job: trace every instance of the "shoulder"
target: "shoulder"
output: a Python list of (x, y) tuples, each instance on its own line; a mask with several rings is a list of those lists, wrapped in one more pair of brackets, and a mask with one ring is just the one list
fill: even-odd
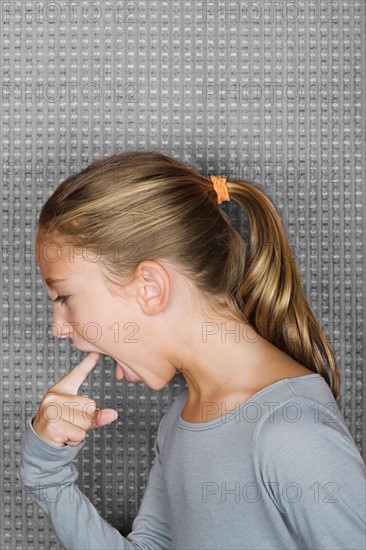
[(305, 471), (307, 467), (313, 472), (329, 472), (329, 467), (341, 471), (346, 463), (357, 466), (362, 471), (366, 470), (360, 453), (344, 421), (335, 401), (325, 405), (303, 396), (294, 396), (287, 401), (275, 407), (259, 423), (255, 432), (253, 441), (255, 453), (260, 469), (273, 473), (290, 472), (297, 474)]
[(274, 408), (272, 418), (268, 415), (262, 419), (256, 430), (253, 451), (254, 468), (264, 498), (277, 506), (278, 510), (285, 515), (294, 530), (303, 539), (305, 548), (361, 548), (365, 533), (366, 493), (366, 469), (362, 457), (337, 409), (335, 401), (324, 404), (306, 397), (295, 395)]

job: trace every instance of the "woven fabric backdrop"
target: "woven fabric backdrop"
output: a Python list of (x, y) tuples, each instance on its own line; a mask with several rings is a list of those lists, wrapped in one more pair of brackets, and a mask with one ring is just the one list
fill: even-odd
[[(186, 162), (205, 175), (216, 174), (251, 180), (268, 193), (277, 205), (301, 271), (305, 292), (331, 343), (340, 365), (342, 390), (340, 406), (356, 444), (365, 459), (365, 372), (364, 365), (366, 296), (363, 280), (365, 261), (363, 253), (365, 194), (365, 0), (215, 2), (136, 0), (132, 2), (1, 2), (2, 119), (1, 128), (2, 191), (1, 336), (1, 528), (0, 549), (5, 550), (27, 549), (42, 550), (62, 548), (41, 509), (31, 502), (15, 476), (25, 424), (34, 414), (47, 389), (86, 356), (67, 341), (53, 338), (50, 328), (52, 309), (35, 262), (34, 247), (36, 225), (41, 206), (62, 180), (101, 157), (126, 150), (141, 149), (157, 150)], [(78, 487), (89, 497), (103, 518), (125, 535), (129, 533), (147, 483), (159, 421), (177, 395), (186, 387), (181, 374), (158, 393), (140, 384), (114, 381), (114, 360), (102, 355), (97, 366), (79, 390), (97, 401), (98, 406), (118, 408), (119, 421), (87, 435), (86, 444), (75, 460), (79, 473)], [(235, 203), (222, 205), (244, 237), (245, 219)]]

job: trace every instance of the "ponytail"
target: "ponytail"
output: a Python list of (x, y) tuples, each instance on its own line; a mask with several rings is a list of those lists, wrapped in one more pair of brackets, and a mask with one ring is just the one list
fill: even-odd
[[(316, 316), (312, 311), (305, 296), (297, 264), (290, 249), (285, 231), (275, 206), (267, 195), (252, 184), (245, 182), (227, 181), (231, 198), (238, 202), (246, 214), (249, 225), (250, 243), (246, 253), (245, 272), (242, 282), (236, 293), (235, 299), (247, 320), (257, 331), (260, 335), (304, 366), (324, 377), (336, 399), (338, 399), (340, 390), (340, 376), (336, 359)], [(332, 380), (327, 369), (327, 365), (332, 373)]]

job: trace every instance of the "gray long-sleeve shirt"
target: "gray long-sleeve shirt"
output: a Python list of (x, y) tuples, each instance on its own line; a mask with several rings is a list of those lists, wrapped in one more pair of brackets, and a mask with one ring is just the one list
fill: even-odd
[[(131, 533), (124, 537), (101, 517), (90, 501), (76, 485), (78, 473), (72, 461), (83, 446), (57, 448), (38, 437), (29, 419), (22, 441), (21, 463), (16, 475), (25, 486), (27, 493), (46, 513), (58, 538), (66, 548), (78, 550), (157, 549), (261, 550), (265, 549), (364, 550), (366, 546), (366, 468), (329, 387), (321, 375), (315, 373), (276, 382), (259, 391), (243, 404), (230, 411), (225, 409), (223, 404), (205, 403), (205, 422), (192, 423), (182, 419), (181, 412), (188, 396), (186, 389), (177, 397), (161, 420), (154, 448), (155, 456), (145, 493), (138, 514), (134, 520)], [(219, 405), (222, 417), (210, 420), (210, 415)]]

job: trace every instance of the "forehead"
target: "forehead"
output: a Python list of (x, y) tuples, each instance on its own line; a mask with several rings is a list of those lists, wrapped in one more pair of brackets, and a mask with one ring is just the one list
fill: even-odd
[(55, 279), (75, 279), (86, 274), (90, 277), (98, 271), (99, 271), (95, 261), (95, 257), (88, 258), (88, 254), (83, 253), (65, 239), (56, 236), (50, 237), (51, 236), (44, 237), (43, 233), (39, 231), (36, 236), (35, 249), (36, 260), (48, 286), (52, 286)]

